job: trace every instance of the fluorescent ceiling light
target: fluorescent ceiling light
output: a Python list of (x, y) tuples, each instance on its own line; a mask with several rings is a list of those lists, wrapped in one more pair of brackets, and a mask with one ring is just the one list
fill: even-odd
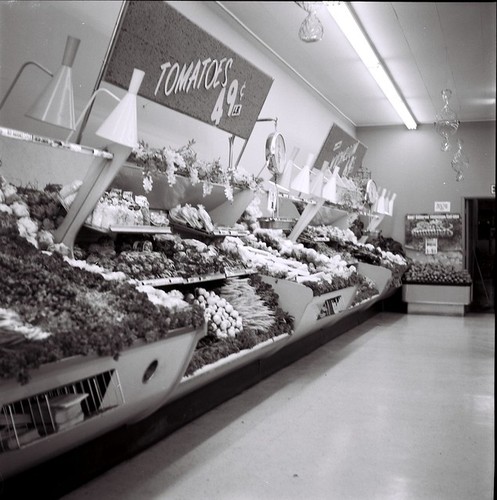
[(362, 29), (357, 22), (346, 2), (330, 2), (325, 5), (335, 21), (349, 41), (383, 92), (405, 124), (408, 129), (413, 130), (417, 128), (417, 123), (407, 107), (402, 97), (398, 92), (394, 84), (388, 75), (376, 54), (375, 50), (370, 44)]

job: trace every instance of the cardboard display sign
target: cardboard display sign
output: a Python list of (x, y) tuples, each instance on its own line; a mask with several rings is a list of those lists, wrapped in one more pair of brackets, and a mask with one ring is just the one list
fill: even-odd
[(127, 5), (103, 79), (107, 82), (127, 90), (134, 67), (146, 72), (139, 92), (140, 96), (217, 127), (244, 139), (248, 139), (271, 87), (273, 80), (221, 42), (200, 28), (164, 1), (129, 1)]
[(445, 264), (449, 263), (457, 267), (462, 266), (463, 256), (462, 218), (460, 214), (456, 213), (449, 213), (445, 214), (407, 214), (405, 222), (405, 249), (408, 250), (409, 256), (418, 262), (435, 262)]
[(354, 176), (357, 170), (362, 166), (362, 162), (367, 149), (363, 144), (349, 135), (334, 123), (327, 137), (325, 140), (315, 163), (316, 168), (320, 169), (325, 161), (329, 161), (331, 170), (335, 167), (339, 167), (338, 174), (342, 177), (344, 176), (349, 178)]

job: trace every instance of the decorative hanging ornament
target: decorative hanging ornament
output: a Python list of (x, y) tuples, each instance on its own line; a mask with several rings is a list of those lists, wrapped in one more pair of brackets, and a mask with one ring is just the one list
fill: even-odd
[(464, 179), (463, 172), (469, 168), (469, 159), (466, 155), (462, 150), (463, 140), (459, 138), (458, 141), (458, 149), (453, 158), (451, 162), (451, 167), (455, 170), (456, 174), (456, 181), (460, 181)]
[(437, 133), (442, 136), (443, 140), (441, 146), (441, 150), (445, 152), (449, 150), (450, 147), (449, 138), (458, 130), (459, 124), (456, 113), (449, 107), (449, 101), (452, 95), (452, 91), (449, 89), (444, 89), (441, 93), (444, 104), (440, 112), (436, 116), (436, 121), (434, 124)]
[(301, 8), (305, 10), (308, 14), (302, 23), (299, 30), (299, 37), (302, 41), (307, 43), (319, 41), (323, 38), (324, 32), (323, 26), (316, 13), (314, 2), (296, 2)]

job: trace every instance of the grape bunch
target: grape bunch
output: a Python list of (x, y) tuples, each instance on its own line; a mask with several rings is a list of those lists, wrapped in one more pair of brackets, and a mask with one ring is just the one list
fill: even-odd
[(204, 310), (205, 318), (208, 325), (208, 333), (221, 338), (236, 337), (243, 329), (242, 319), (238, 311), (234, 309), (232, 305), (213, 291), (209, 291), (200, 287), (195, 289), (194, 294), (188, 294), (185, 299), (191, 303), (200, 305)]

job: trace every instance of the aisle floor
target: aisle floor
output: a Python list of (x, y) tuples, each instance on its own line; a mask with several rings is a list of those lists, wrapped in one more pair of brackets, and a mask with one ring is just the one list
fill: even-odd
[(65, 497), (71, 500), (98, 498), (126, 500), (149, 499), (190, 500), (367, 500), (375, 499), (485, 500), (494, 498), (494, 315), (478, 314), (456, 317), (381, 313), (202, 416), (134, 458), (125, 462)]

